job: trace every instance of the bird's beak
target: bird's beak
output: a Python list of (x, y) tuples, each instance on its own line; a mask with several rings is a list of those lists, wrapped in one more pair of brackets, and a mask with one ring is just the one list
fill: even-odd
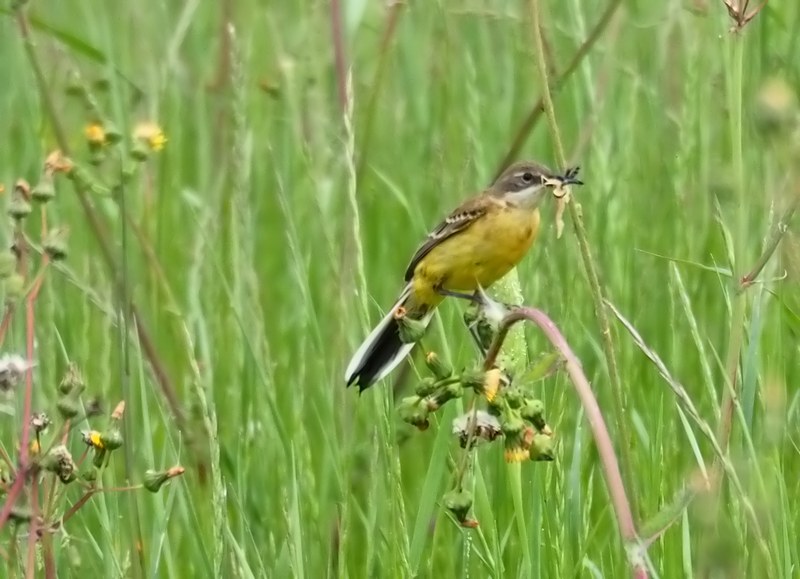
[(563, 175), (553, 175), (544, 179), (545, 185), (560, 188), (569, 185), (583, 185), (583, 182), (576, 178), (580, 169), (579, 167), (574, 167), (572, 168), (568, 168)]

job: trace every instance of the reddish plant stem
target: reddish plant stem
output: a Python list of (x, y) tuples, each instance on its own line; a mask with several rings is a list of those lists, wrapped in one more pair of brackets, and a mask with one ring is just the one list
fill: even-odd
[(32, 410), (33, 371), (34, 353), (35, 319), (34, 306), (43, 282), (49, 259), (46, 253), (43, 258), (43, 265), (26, 300), (26, 355), (28, 366), (25, 376), (26, 380), (23, 406), (22, 429), (20, 447), (20, 463), (22, 470), (28, 467), (30, 436), (30, 426)]
[(39, 492), (38, 477), (34, 475), (31, 482), (31, 494), (30, 498), (31, 512), (31, 516), (29, 525), (27, 558), (26, 573), (26, 579), (32, 579), (35, 577), (36, 563), (36, 540), (40, 529), (39, 520), (38, 497)]
[(610, 435), (601, 411), (590, 384), (582, 370), (580, 362), (557, 327), (543, 311), (534, 308), (520, 307), (511, 311), (501, 323), (498, 333), (486, 357), (485, 367), (490, 367), (494, 362), (508, 332), (515, 323), (525, 320), (530, 321), (537, 325), (565, 360), (566, 369), (582, 405), (593, 435), (600, 459), (604, 477), (618, 524), (620, 533), (626, 548), (629, 563), (634, 577), (644, 579), (649, 576), (643, 562), (645, 547), (640, 543), (634, 521), (631, 507), (624, 485), (618, 461)]
[(45, 579), (56, 579), (57, 576), (52, 543), (52, 537), (49, 532), (45, 532), (42, 536), (42, 548), (44, 564)]
[(70, 508), (64, 515), (62, 518), (62, 524), (66, 524), (66, 523), (87, 501), (98, 492), (98, 489), (90, 489), (77, 501)]
[(24, 469), (18, 469), (15, 474), (15, 479), (13, 484), (6, 497), (6, 500), (0, 512), (0, 530), (2, 530), (7, 520), (16, 501), (21, 493), (28, 472)]

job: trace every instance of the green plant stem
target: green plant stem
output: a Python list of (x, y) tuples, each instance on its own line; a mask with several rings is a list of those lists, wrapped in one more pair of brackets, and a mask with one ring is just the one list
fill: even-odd
[(545, 313), (535, 308), (521, 307), (510, 312), (501, 323), (498, 333), (487, 357), (494, 355), (501, 347), (503, 338), (511, 326), (523, 320), (531, 321), (538, 326), (565, 361), (565, 367), (586, 415), (586, 419), (591, 429), (601, 462), (603, 475), (617, 521), (620, 534), (626, 550), (629, 565), (634, 577), (638, 579), (646, 578), (648, 574), (643, 562), (646, 548), (638, 538), (630, 503), (619, 467), (619, 462), (601, 411), (588, 380), (583, 372), (580, 362), (557, 327)]
[[(120, 261), (121, 265), (120, 288), (117, 297), (117, 307), (120, 317), (118, 338), (122, 362), (120, 366), (120, 385), (123, 399), (128, 406), (133, 403), (130, 391), (130, 362), (129, 333), (130, 311), (126, 306), (130, 301), (128, 254), (128, 232), (125, 217), (127, 211), (126, 202), (126, 193), (122, 170), (124, 159), (120, 154), (120, 183), (118, 189), (117, 202), (123, 217), (120, 235)], [(131, 569), (133, 578), (137, 579), (145, 574), (145, 563), (143, 550), (136, 547), (142, 543), (142, 532), (136, 494), (130, 494), (128, 498), (129, 515), (128, 520), (128, 529), (130, 536), (131, 552), (137, 555)], [(129, 444), (123, 444), (123, 453), (126, 482), (130, 483), (134, 468), (133, 445), (131, 444), (134, 439), (129, 418), (123, 417), (122, 423), (123, 437)]]
[[(565, 82), (575, 71), (611, 22), (614, 15), (622, 3), (622, 0), (611, 0), (605, 10), (585, 41), (581, 45), (562, 73), (555, 75), (550, 86), (550, 94), (555, 94), (561, 89)], [(544, 95), (542, 95), (534, 104), (528, 114), (519, 127), (510, 147), (497, 169), (495, 175), (495, 180), (518, 154), (530, 133), (533, 129), (541, 116), (545, 112)]]
[(514, 463), (508, 465), (509, 478), (508, 478), (510, 490), (514, 507), (517, 530), (523, 554), (523, 571), (517, 576), (522, 577), (531, 577), (533, 568), (530, 546), (528, 538), (524, 505), (522, 492), (521, 473), (521, 463)]
[(795, 212), (800, 204), (800, 185), (795, 185), (795, 192), (788, 205), (773, 228), (765, 245), (764, 250), (748, 273), (743, 276), (740, 281), (738, 292), (743, 292), (756, 281), (761, 272), (777, 249), (786, 232)]
[[(728, 65), (729, 82), (728, 87), (731, 151), (736, 193), (736, 227), (734, 231), (734, 257), (735, 263), (731, 264), (731, 270), (734, 274), (734, 280), (742, 279), (747, 242), (747, 201), (744, 178), (742, 139), (742, 85), (743, 63), (743, 34), (729, 34), (730, 54)], [(723, 452), (727, 452), (731, 434), (735, 399), (738, 397), (739, 384), (737, 378), (740, 356), (743, 343), (747, 304), (746, 292), (736, 292), (733, 298), (728, 346), (725, 361), (725, 381), (722, 396), (720, 419), (717, 431), (717, 439)]]
[[(579, 247), (583, 266), (587, 276), (597, 318), (601, 333), (603, 348), (614, 400), (614, 417), (620, 441), (620, 460), (629, 491), (634, 496), (633, 490), (634, 480), (631, 455), (631, 438), (625, 423), (625, 401), (607, 312), (604, 303), (604, 293), (601, 285), (597, 266), (593, 258), (580, 208), (573, 201), (567, 204)], [(539, 0), (530, 0), (536, 53), (542, 88), (542, 96), (545, 113), (549, 123), (551, 135), (553, 139), (559, 164), (564, 167), (567, 162), (560, 136), (549, 86), (541, 24)]]

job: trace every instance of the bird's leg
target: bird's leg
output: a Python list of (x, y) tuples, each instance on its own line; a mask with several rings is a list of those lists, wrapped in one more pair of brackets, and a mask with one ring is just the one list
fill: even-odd
[(480, 297), (477, 292), (470, 294), (448, 290), (440, 286), (435, 286), (435, 292), (442, 296), (448, 297), (452, 297), (467, 300), (474, 303), (480, 303)]

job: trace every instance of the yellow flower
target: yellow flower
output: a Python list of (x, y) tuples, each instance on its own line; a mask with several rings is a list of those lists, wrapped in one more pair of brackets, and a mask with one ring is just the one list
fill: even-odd
[(84, 443), (96, 449), (102, 450), (106, 447), (103, 442), (101, 433), (95, 430), (91, 430), (83, 433), (83, 439)]
[(494, 368), (487, 371), (484, 378), (483, 391), (488, 402), (492, 402), (495, 398), (499, 390), (501, 377), (501, 372), (499, 368)]
[(147, 121), (138, 124), (134, 130), (134, 138), (146, 144), (151, 151), (157, 152), (162, 151), (167, 141), (167, 138), (162, 128), (154, 122)]
[(101, 145), (105, 143), (106, 139), (106, 135), (105, 130), (100, 123), (95, 122), (86, 126), (85, 131), (85, 136), (88, 142), (93, 145)]
[(514, 446), (512, 447), (508, 447), (505, 449), (504, 456), (505, 462), (510, 463), (516, 463), (524, 461), (529, 458), (529, 450), (519, 446)]

